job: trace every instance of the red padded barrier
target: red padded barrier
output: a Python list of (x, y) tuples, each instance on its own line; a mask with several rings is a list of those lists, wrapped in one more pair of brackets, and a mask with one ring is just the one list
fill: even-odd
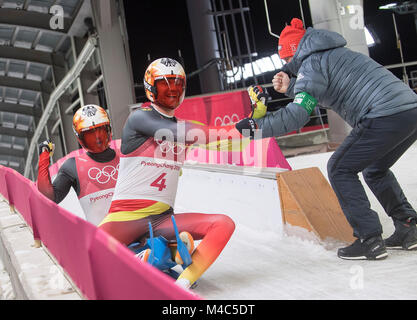
[(35, 184), (12, 169), (0, 165), (0, 193), (10, 202), (23, 217), (38, 238), (57, 260), (86, 298), (91, 299), (180, 299), (184, 300), (198, 299), (198, 297), (178, 287), (172, 279), (153, 267), (137, 259), (131, 251), (108, 234), (86, 221), (74, 215), (43, 196), (37, 189)]

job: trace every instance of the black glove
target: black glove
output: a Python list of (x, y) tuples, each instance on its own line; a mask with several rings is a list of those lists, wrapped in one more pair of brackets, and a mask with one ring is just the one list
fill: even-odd
[(250, 139), (253, 139), (255, 135), (255, 131), (257, 130), (257, 125), (253, 119), (251, 118), (245, 118), (235, 124), (236, 129), (240, 132), (243, 137), (250, 137)]
[(47, 151), (51, 157), (53, 154), (55, 145), (49, 140), (46, 140), (39, 144), (39, 155), (45, 151)]

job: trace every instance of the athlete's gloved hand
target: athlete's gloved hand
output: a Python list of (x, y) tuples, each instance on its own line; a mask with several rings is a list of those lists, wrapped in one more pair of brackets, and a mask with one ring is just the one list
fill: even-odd
[(52, 156), (54, 151), (55, 146), (50, 140), (46, 140), (39, 144), (39, 155), (45, 151), (47, 151), (48, 152), (50, 156)]
[(267, 111), (267, 107), (266, 104), (269, 97), (269, 95), (265, 88), (264, 88), (260, 86), (250, 86), (247, 90), (250, 98), (252, 107), (252, 111), (249, 117), (254, 119), (258, 119), (264, 117)]
[(255, 133), (258, 128), (256, 123), (254, 119), (250, 118), (245, 118), (235, 124), (235, 127), (240, 133), (243, 137), (249, 137), (250, 139), (254, 139), (255, 137)]

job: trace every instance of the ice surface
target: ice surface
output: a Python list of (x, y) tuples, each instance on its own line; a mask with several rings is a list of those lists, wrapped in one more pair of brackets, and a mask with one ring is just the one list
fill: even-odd
[[(175, 209), (180, 212), (226, 213), (236, 222), (236, 231), (221, 255), (202, 277), (194, 291), (206, 299), (403, 299), (417, 299), (417, 277), (413, 276), (417, 265), (417, 252), (389, 251), (389, 257), (381, 261), (349, 261), (339, 259), (336, 254), (338, 245), (334, 242), (324, 246), (314, 241), (309, 241), (287, 236), (283, 231), (276, 181), (258, 178), (199, 171), (187, 169), (180, 180)], [(407, 197), (413, 206), (417, 208), (417, 172), (415, 168), (417, 161), (417, 142), (392, 168)], [(327, 178), (326, 165), (331, 153), (323, 153), (287, 159), (293, 169), (312, 167), (318, 167)], [(393, 231), (393, 225), (367, 186), (365, 186), (372, 208), (378, 212), (384, 229), (384, 236), (389, 236)]]
[(5, 269), (3, 264), (1, 260), (0, 261), (0, 300), (13, 300), (16, 298), (15, 297), (12, 285), (10, 279), (9, 275)]

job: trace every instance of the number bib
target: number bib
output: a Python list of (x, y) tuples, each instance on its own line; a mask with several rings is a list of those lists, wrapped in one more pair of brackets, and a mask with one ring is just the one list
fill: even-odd
[[(113, 198), (113, 201), (118, 200), (137, 200), (142, 199), (158, 201), (169, 205), (172, 207), (174, 206), (180, 172), (182, 163), (180, 162), (161, 157), (156, 156), (158, 153), (154, 151), (153, 145), (145, 151), (138, 154), (135, 151), (133, 155), (120, 157), (119, 174)], [(152, 153), (148, 152), (153, 149)]]

